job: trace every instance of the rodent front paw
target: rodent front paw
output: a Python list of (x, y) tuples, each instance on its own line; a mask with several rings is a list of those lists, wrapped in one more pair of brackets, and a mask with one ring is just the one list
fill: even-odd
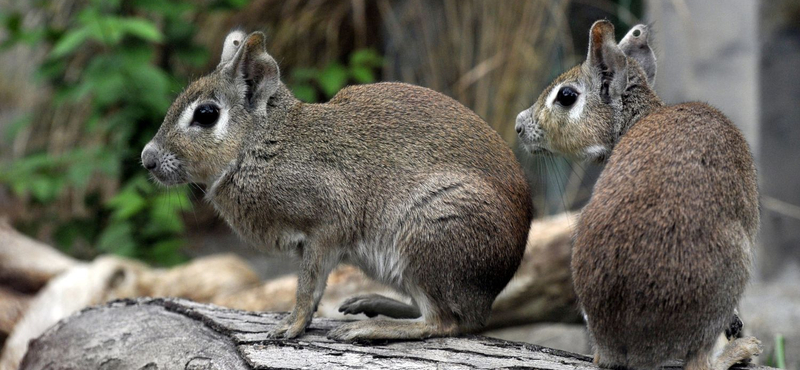
[(362, 313), (371, 318), (376, 316), (380, 313), (373, 309), (374, 305), (371, 303), (372, 295), (361, 295), (352, 297), (344, 301), (340, 306), (338, 310), (340, 312), (347, 315), (356, 315)]

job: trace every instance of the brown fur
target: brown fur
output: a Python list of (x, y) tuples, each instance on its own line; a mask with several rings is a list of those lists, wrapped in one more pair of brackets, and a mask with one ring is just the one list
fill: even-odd
[[(522, 259), (531, 213), (528, 186), (509, 148), (483, 120), (456, 101), (428, 89), (399, 83), (386, 83), (347, 87), (326, 104), (302, 104), (280, 83), (277, 64), (263, 49), (263, 34), (251, 34), (227, 64), (221, 63), (215, 72), (193, 83), (175, 102), (158, 134), (142, 154), (145, 163), (159, 162), (152, 174), (163, 183), (200, 182), (209, 185), (208, 198), (238, 234), (262, 249), (296, 254), (301, 260), (296, 307), (273, 335), (288, 338), (299, 336), (310, 321), (325, 288), (326, 277), (339, 262), (353, 263), (373, 278), (411, 296), (425, 323), (382, 323), (367, 321), (349, 324), (331, 332), (333, 338), (341, 340), (372, 339), (404, 339), (451, 334), (480, 327), (486, 322), (493, 300), (511, 278)], [(223, 140), (214, 135), (214, 129), (182, 128), (179, 123), (184, 110), (194, 102), (212, 102), (228, 110), (229, 119)]]
[[(589, 59), (558, 78), (533, 106), (531, 119), (521, 113), (522, 141), (533, 150), (540, 149), (599, 160), (610, 157), (578, 222), (572, 260), (574, 286), (596, 346), (596, 363), (610, 367), (655, 368), (672, 359), (686, 359), (688, 369), (710, 369), (714, 342), (727, 327), (748, 280), (752, 257), (752, 249), (759, 222), (755, 166), (749, 148), (740, 131), (721, 113), (703, 102), (664, 106), (647, 83), (655, 78), (655, 57), (646, 45), (646, 26), (638, 25), (641, 36), (631, 43), (633, 29), (623, 41), (627, 48), (619, 49), (613, 39), (613, 25), (602, 20), (591, 27)], [(555, 86), (574, 86), (585, 96), (583, 112), (577, 120), (569, 115), (579, 104), (545, 106)], [(755, 338), (733, 341), (716, 363), (721, 366), (759, 353)], [(585, 154), (590, 146), (601, 146), (606, 154), (595, 156)], [(625, 55), (622, 50), (637, 50), (635, 55)]]

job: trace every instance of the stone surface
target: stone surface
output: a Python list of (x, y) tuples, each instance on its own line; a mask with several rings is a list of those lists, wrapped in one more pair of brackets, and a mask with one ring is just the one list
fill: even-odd
[(646, 22), (650, 23), (654, 31), (652, 40), (658, 60), (657, 74), (655, 87), (660, 97), (668, 104), (673, 104), (696, 100), (704, 101), (719, 108), (742, 130), (751, 146), (756, 149), (759, 140), (758, 119), (758, 0), (727, 0), (673, 1), (647, 0)]
[(759, 160), (760, 189), (762, 198), (762, 226), (760, 237), (759, 269), (765, 279), (773, 279), (789, 266), (800, 267), (800, 173), (798, 169), (800, 158), (800, 87), (800, 13), (800, 3), (796, 0), (761, 0), (760, 5), (760, 22), (759, 26), (761, 46), (760, 83), (761, 92), (759, 101), (761, 105)]

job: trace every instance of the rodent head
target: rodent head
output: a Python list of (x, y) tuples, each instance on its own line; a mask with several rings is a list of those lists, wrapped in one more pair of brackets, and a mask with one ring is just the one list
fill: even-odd
[(523, 146), (533, 154), (550, 152), (602, 162), (607, 158), (619, 137), (628, 126), (631, 118), (631, 105), (643, 99), (629, 98), (645, 88), (651, 95), (656, 71), (656, 58), (648, 43), (648, 28), (644, 25), (638, 25), (632, 28), (618, 45), (614, 38), (614, 27), (609, 21), (602, 20), (594, 23), (590, 32), (589, 49), (586, 61), (559, 76), (540, 96), (534, 105), (517, 116), (516, 129)]
[(225, 39), (220, 63), (214, 71), (192, 83), (184, 90), (171, 106), (157, 134), (145, 147), (141, 156), (143, 165), (163, 185), (175, 185), (189, 182), (212, 184), (237, 157), (242, 144), (253, 123), (267, 118), (267, 103), (280, 87), (280, 78), (278, 64), (266, 51), (265, 35), (259, 31), (248, 35), (238, 30), (230, 33)]

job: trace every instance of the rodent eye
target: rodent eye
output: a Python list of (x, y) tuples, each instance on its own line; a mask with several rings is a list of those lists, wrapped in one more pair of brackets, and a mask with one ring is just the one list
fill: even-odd
[(203, 104), (195, 109), (191, 125), (194, 125), (202, 127), (207, 128), (214, 126), (219, 116), (219, 109), (217, 106), (210, 104)]
[(579, 94), (576, 90), (572, 88), (567, 86), (568, 87), (563, 87), (559, 90), (555, 99), (555, 102), (562, 106), (566, 107), (570, 107), (572, 105), (577, 101)]

